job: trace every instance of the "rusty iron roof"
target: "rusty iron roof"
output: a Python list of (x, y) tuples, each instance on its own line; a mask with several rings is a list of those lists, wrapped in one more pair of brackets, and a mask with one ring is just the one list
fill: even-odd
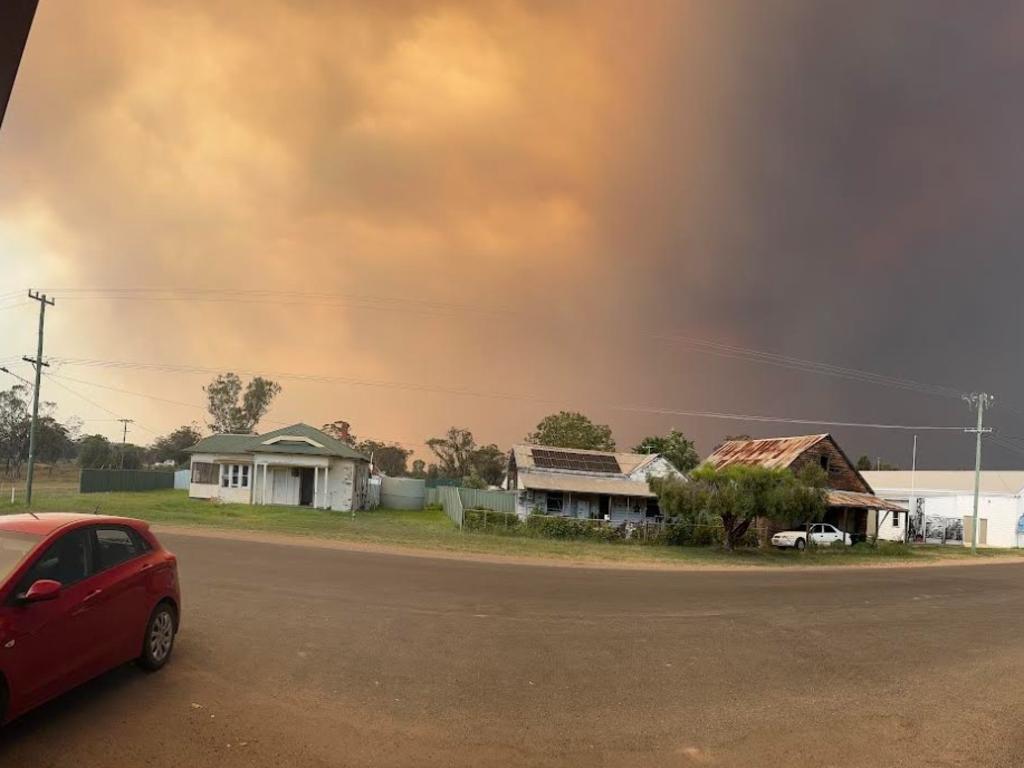
[(789, 468), (802, 453), (823, 440), (829, 438), (828, 434), (727, 441), (708, 457), (707, 462), (716, 468), (720, 468), (736, 464), (762, 466), (769, 468)]
[(827, 502), (829, 507), (841, 507), (862, 508), (903, 512), (907, 511), (907, 507), (880, 498), (870, 494), (847, 491), (829, 490), (827, 494)]

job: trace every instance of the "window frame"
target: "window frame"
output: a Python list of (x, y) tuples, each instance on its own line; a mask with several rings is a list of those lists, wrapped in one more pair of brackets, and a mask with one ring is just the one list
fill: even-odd
[(55, 547), (68, 537), (83, 534), (88, 537), (88, 561), (86, 565), (86, 573), (82, 578), (69, 582), (60, 582), (62, 590), (79, 584), (97, 575), (96, 564), (97, 553), (96, 546), (96, 540), (91, 526), (75, 528), (62, 533), (51, 541), (28, 565), (14, 585), (10, 595), (11, 601), (18, 603), (29, 589), (35, 582), (48, 577), (38, 575), (29, 582), (27, 581), (32, 572), (44, 559), (50, 552)]
[(197, 461), (192, 463), (190, 481), (193, 483), (207, 485), (214, 485), (219, 484), (220, 480), (218, 465), (214, 462), (201, 462)]
[[(93, 575), (103, 573), (143, 557), (149, 553), (152, 548), (142, 535), (130, 526), (115, 524), (97, 524), (90, 527), (93, 551)], [(101, 567), (100, 542), (98, 534), (100, 530), (114, 530), (126, 532), (136, 550), (136, 554), (114, 564)]]
[[(545, 514), (561, 514), (564, 512), (565, 504), (564, 492), (548, 491), (545, 495)], [(557, 501), (557, 508), (553, 509), (552, 504), (553, 501)]]
[(899, 511), (891, 511), (892, 521), (892, 527), (899, 527), (900, 523), (899, 522)]
[(230, 463), (221, 464), (221, 472), (219, 484), (221, 488), (240, 489), (247, 489), (251, 488), (253, 476), (252, 468), (252, 464)]

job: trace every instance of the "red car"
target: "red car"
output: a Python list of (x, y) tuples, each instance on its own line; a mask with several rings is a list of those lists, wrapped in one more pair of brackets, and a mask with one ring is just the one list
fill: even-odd
[(143, 668), (154, 671), (164, 666), (170, 658), (181, 612), (176, 558), (159, 544), (146, 523), (128, 518), (56, 513), (52, 514), (0, 516), (0, 725), (76, 686), (130, 660), (138, 660)]

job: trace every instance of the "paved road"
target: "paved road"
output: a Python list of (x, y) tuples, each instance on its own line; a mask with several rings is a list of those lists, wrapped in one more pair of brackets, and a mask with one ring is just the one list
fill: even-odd
[(187, 605), (176, 657), (164, 672), (150, 676), (126, 666), (16, 722), (0, 738), (0, 764), (6, 768), (122, 766), (487, 766), (1020, 766), (1024, 757), (1024, 565), (817, 572), (726, 573), (614, 571), (466, 562), (193, 537), (165, 536), (180, 559)]

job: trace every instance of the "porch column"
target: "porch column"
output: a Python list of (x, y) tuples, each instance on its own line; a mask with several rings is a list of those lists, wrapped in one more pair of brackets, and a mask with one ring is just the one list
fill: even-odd
[(314, 483), (313, 502), (312, 507), (317, 510), (318, 507), (318, 488), (319, 468), (314, 465)]
[(324, 467), (324, 490), (323, 494), (324, 498), (324, 509), (330, 509), (329, 488), (329, 464)]
[(269, 463), (265, 462), (263, 465), (263, 482), (261, 494), (261, 503), (266, 506), (267, 503), (267, 495), (268, 473)]

